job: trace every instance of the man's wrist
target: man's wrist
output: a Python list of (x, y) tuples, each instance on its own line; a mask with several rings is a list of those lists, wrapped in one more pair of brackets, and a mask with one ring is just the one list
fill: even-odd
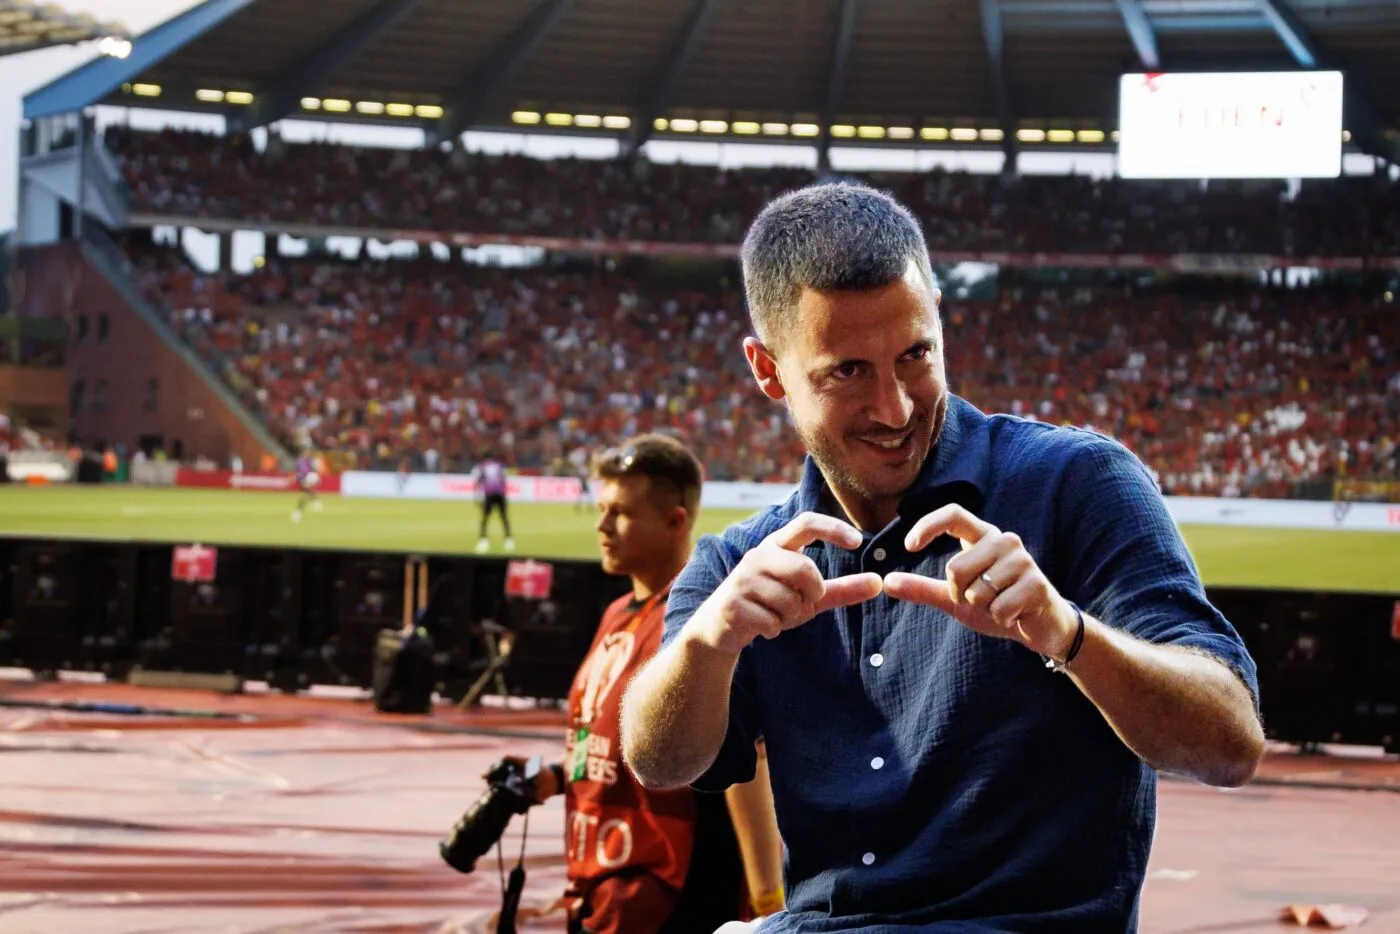
[(1074, 608), (1066, 599), (1056, 599), (1052, 613), (1053, 623), (1051, 627), (1051, 635), (1038, 649), (1039, 654), (1063, 662), (1075, 638), (1078, 626), (1078, 618)]
[(1052, 644), (1039, 652), (1049, 668), (1056, 670), (1066, 670), (1079, 655), (1087, 635), (1088, 619), (1076, 605), (1068, 601), (1061, 600), (1062, 610), (1057, 627), (1059, 631), (1055, 640)]
[(737, 660), (742, 648), (732, 650), (724, 644), (725, 640), (718, 635), (718, 620), (706, 612), (707, 608), (703, 604), (694, 617), (685, 624), (677, 638), (682, 648), (694, 654), (721, 656), (727, 660)]
[(562, 763), (555, 762), (545, 766), (536, 776), (533, 781), (533, 787), (534, 799), (537, 804), (542, 804), (550, 798), (565, 791), (565, 775)]
[(752, 900), (752, 906), (755, 914), (764, 917), (775, 913), (785, 908), (785, 899), (783, 889), (780, 887), (772, 891), (755, 896)]
[(556, 762), (548, 766), (548, 770), (554, 779), (554, 785), (553, 794), (563, 794), (566, 787), (566, 774), (562, 763)]

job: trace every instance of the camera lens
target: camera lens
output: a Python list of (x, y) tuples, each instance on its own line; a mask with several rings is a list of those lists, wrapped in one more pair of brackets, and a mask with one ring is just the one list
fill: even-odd
[(439, 851), (444, 861), (460, 872), (469, 873), (474, 870), (476, 861), (490, 850), (502, 836), (513, 815), (524, 813), (533, 803), (530, 784), (522, 780), (514, 769), (509, 769), (501, 781), (494, 781), (462, 817), (445, 840), (440, 843)]

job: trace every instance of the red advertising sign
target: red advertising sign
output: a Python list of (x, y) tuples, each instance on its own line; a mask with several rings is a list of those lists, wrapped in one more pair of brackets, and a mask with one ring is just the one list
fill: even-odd
[[(182, 487), (286, 492), (298, 489), (295, 478), (292, 474), (234, 473), (220, 470), (207, 471), (180, 468), (176, 475), (176, 485)], [(332, 474), (318, 476), (316, 491), (322, 493), (340, 493), (340, 476)]]
[(507, 596), (541, 600), (548, 599), (552, 588), (553, 568), (551, 564), (529, 560), (521, 561), (512, 560), (507, 565), (506, 592)]
[(1391, 626), (1391, 638), (1400, 642), (1400, 600), (1397, 600), (1393, 607)]
[(211, 583), (215, 581), (217, 564), (217, 548), (194, 545), (192, 546), (176, 546), (173, 550), (171, 575), (173, 580), (191, 583)]

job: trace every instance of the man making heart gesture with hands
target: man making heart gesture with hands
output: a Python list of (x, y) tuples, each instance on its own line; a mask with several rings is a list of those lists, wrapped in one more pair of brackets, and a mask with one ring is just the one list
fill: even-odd
[(947, 505), (919, 520), (905, 537), (905, 546), (911, 553), (920, 551), (944, 533), (958, 539), (963, 551), (947, 563), (946, 582), (904, 572), (891, 572), (884, 581), (884, 590), (894, 598), (915, 601), (942, 610), (970, 629), (987, 636), (1012, 639), (1044, 656), (1067, 658), (1074, 651), (1082, 617), (1051, 585), (1015, 533), (1003, 532), (957, 505)]
[(982, 412), (947, 390), (938, 295), (919, 224), (893, 200), (868, 188), (834, 183), (793, 192), (772, 202), (752, 225), (743, 248), (744, 277), (754, 331), (743, 347), (759, 390), (786, 407), (809, 455), (801, 485), (790, 499), (701, 542), (671, 591), (662, 650), (632, 682), (621, 713), (624, 757), (643, 785), (719, 791), (754, 776), (757, 740), (764, 742), (785, 858), (786, 909), (761, 922), (763, 934), (810, 931), (1027, 931), (1084, 934), (1134, 932), (1154, 827), (1157, 770), (1171, 770), (1216, 785), (1241, 785), (1253, 775), (1263, 751), (1255, 667), (1235, 630), (1211, 604), (1156, 486), (1131, 452), (1099, 434)]
[(806, 512), (766, 537), (744, 557), (711, 598), (692, 633), (724, 655), (735, 657), (757, 637), (774, 638), (784, 631), (801, 626), (822, 612), (870, 600), (881, 592), (882, 580), (877, 573), (861, 573), (826, 581), (814, 561), (800, 550), (818, 541), (847, 549), (857, 548), (864, 542), (860, 532), (849, 524), (829, 516)]

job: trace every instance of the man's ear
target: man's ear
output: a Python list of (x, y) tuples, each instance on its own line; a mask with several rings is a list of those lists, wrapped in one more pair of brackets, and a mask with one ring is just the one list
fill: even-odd
[(766, 346), (755, 337), (746, 337), (743, 343), (745, 356), (757, 384), (763, 393), (773, 401), (780, 401), (785, 398), (786, 394), (781, 382), (776, 360)]

